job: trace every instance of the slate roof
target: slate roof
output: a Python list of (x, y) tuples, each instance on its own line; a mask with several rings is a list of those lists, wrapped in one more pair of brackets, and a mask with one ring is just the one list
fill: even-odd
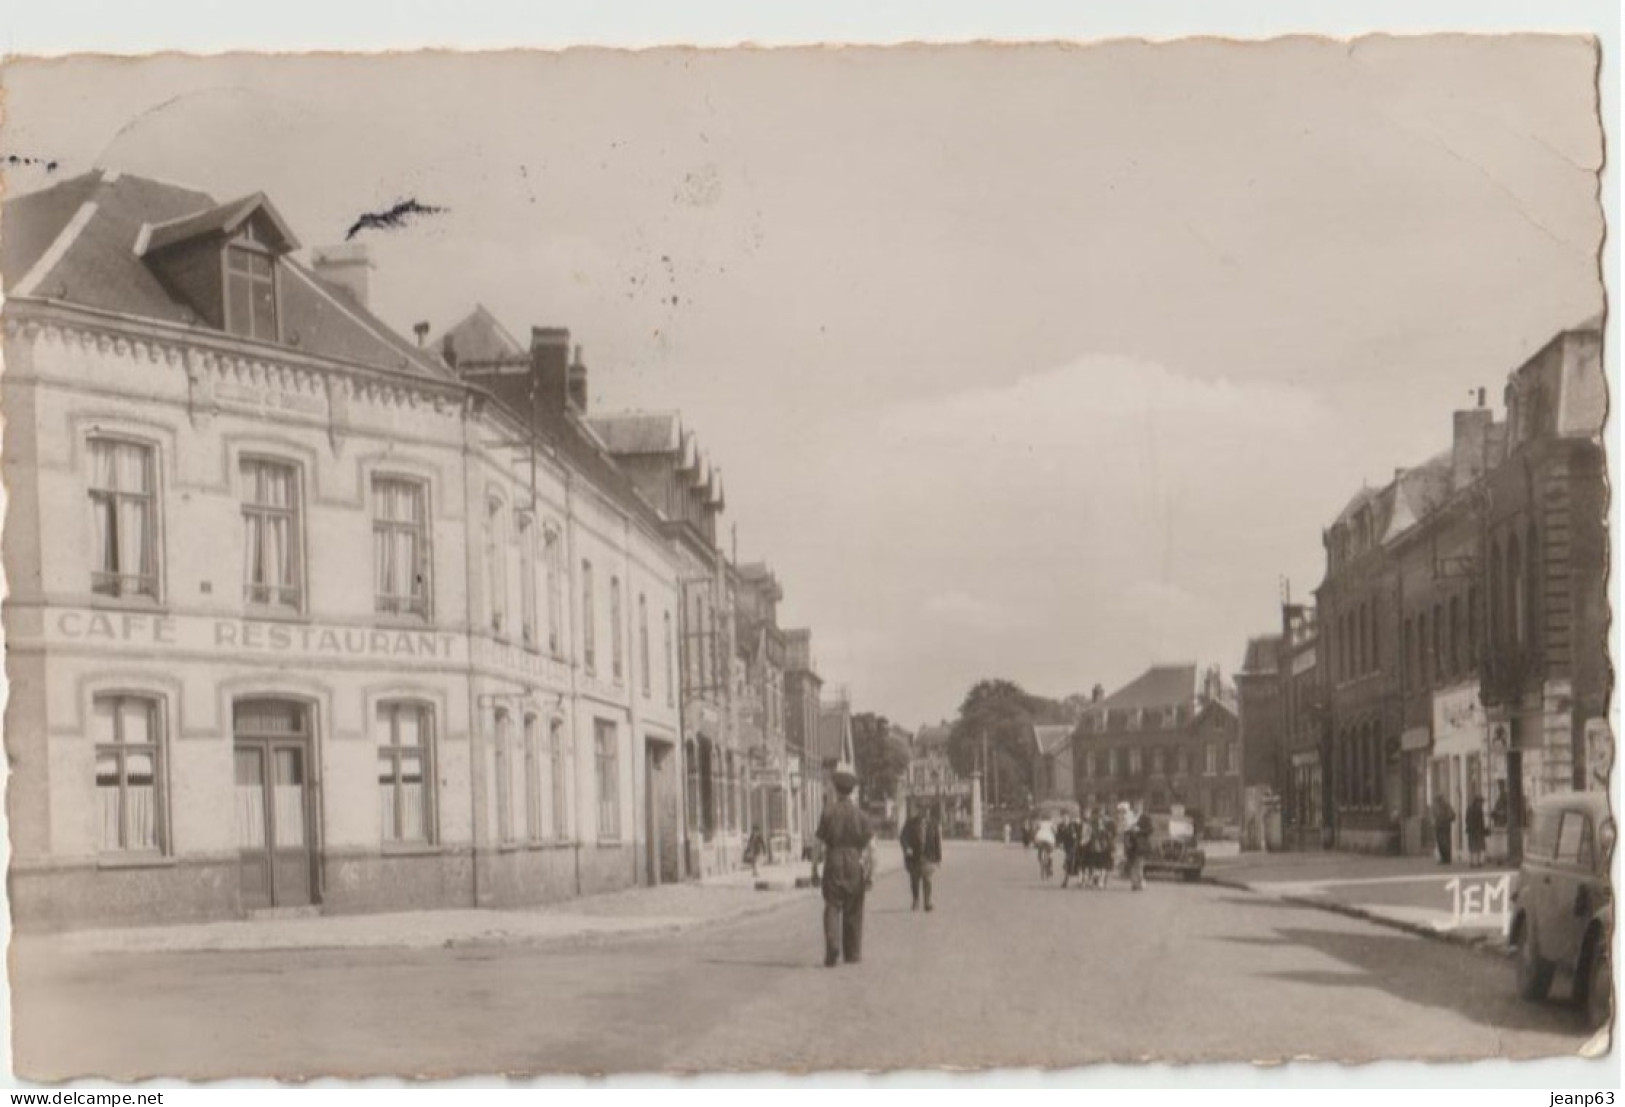
[(674, 412), (662, 413), (633, 412), (590, 416), (587, 421), (594, 431), (612, 453), (619, 455), (670, 454), (679, 452), (684, 447), (684, 436), (678, 414)]
[(1154, 666), (1130, 683), (1091, 707), (1091, 713), (1106, 710), (1162, 709), (1167, 707), (1187, 705), (1195, 700), (1197, 685), (1197, 667), (1194, 663)]
[[(260, 195), (222, 206), (206, 193), (136, 176), (91, 172), (42, 190), (5, 201), (3, 238), (0, 242), (0, 268), (10, 295), (85, 307), (168, 324), (203, 328), (193, 307), (163, 283), (151, 263), (154, 235), (172, 244), (182, 232), (203, 234), (259, 211), (280, 222)], [(451, 376), (445, 365), (289, 256), (278, 259), (286, 277), (279, 282), (279, 323), (292, 348), (309, 355), (357, 362), (377, 370), (445, 380)], [(253, 344), (253, 340), (230, 334), (232, 340)], [(147, 247), (145, 256), (137, 253), (138, 244)]]

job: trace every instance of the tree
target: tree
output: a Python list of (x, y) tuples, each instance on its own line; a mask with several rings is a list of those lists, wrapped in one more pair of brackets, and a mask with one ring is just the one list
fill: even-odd
[(984, 679), (969, 689), (949, 735), (949, 756), (956, 773), (966, 777), (983, 766), (984, 748), (987, 762), (983, 788), (990, 801), (993, 797), (993, 780), (997, 777), (997, 795), (1001, 804), (1030, 802), (1036, 753), (1031, 728), (1036, 724), (1062, 724), (1073, 721), (1065, 704), (1025, 692), (1017, 683), (1006, 679)]
[(885, 716), (864, 712), (852, 715), (851, 724), (853, 745), (860, 790), (866, 802), (894, 796), (898, 782), (906, 772), (910, 757), (907, 745), (892, 736), (892, 725)]

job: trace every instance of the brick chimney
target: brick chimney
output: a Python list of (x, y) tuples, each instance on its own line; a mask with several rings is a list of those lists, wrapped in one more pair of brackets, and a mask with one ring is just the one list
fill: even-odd
[(373, 268), (366, 245), (362, 243), (347, 243), (339, 245), (314, 248), (312, 256), (312, 269), (319, 278), (338, 287), (363, 309), (369, 307), (369, 272)]
[(1463, 489), (1484, 474), (1489, 465), (1489, 444), (1490, 428), (1494, 420), (1492, 411), (1484, 406), (1484, 392), (1481, 388), (1478, 392), (1478, 406), (1470, 410), (1456, 411), (1454, 416), (1452, 460), (1452, 489)]

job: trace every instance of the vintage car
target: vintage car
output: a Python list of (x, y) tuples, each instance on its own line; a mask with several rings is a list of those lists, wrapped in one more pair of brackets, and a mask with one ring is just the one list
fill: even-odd
[(1611, 1012), (1613, 988), (1610, 951), (1614, 909), (1609, 871), (1617, 827), (1605, 792), (1573, 792), (1544, 797), (1536, 803), (1513, 898), (1509, 935), (1516, 966), (1518, 993), (1529, 1001), (1545, 998), (1557, 974), (1573, 979), (1573, 996), (1595, 1028), (1608, 1024)]
[(1199, 847), (1194, 822), (1185, 816), (1160, 813), (1152, 813), (1152, 832), (1144, 867), (1146, 873), (1179, 873), (1188, 881), (1199, 880), (1205, 863), (1205, 854)]

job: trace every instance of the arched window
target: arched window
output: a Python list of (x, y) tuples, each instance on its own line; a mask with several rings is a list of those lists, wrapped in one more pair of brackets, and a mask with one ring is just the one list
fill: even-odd
[(525, 645), (534, 648), (538, 645), (535, 531), (532, 518), (528, 513), (520, 517), (518, 530), (520, 565), (521, 638)]

